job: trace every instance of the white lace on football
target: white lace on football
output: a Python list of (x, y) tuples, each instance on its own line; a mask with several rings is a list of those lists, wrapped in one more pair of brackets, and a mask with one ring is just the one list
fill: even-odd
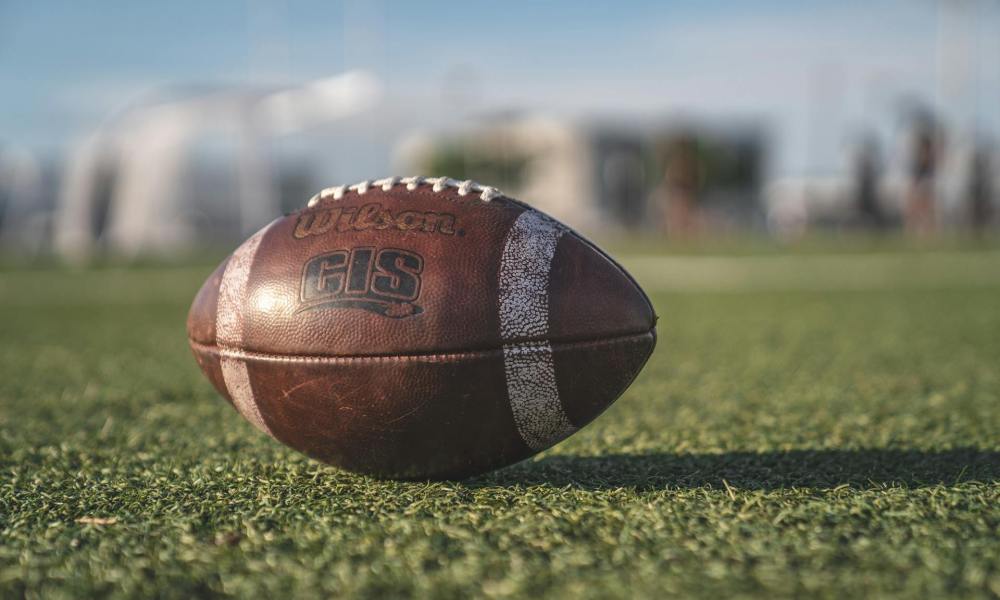
[(485, 186), (470, 180), (461, 181), (445, 177), (430, 178), (417, 176), (410, 177), (392, 177), (375, 180), (368, 180), (349, 186), (336, 186), (323, 189), (309, 200), (307, 206), (312, 207), (321, 201), (329, 199), (339, 200), (349, 191), (354, 191), (361, 195), (366, 193), (375, 186), (383, 191), (390, 191), (395, 185), (405, 185), (407, 190), (413, 191), (422, 185), (431, 185), (433, 192), (438, 193), (447, 188), (456, 188), (460, 197), (475, 192), (479, 193), (479, 198), (484, 202), (488, 202), (503, 194), (497, 189), (490, 186)]

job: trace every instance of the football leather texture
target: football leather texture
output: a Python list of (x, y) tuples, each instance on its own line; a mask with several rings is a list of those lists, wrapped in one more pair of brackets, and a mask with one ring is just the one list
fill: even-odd
[(195, 297), (187, 322), (189, 343), (200, 367), (220, 393), (254, 426), (281, 442), (309, 456), (354, 472), (397, 479), (463, 478), (515, 463), (559, 442), (597, 417), (632, 383), (654, 349), (656, 316), (647, 297), (630, 275), (604, 252), (556, 220), (490, 188), (446, 179), (396, 178), (325, 191), (301, 210), (277, 219), (249, 238), (212, 273)]

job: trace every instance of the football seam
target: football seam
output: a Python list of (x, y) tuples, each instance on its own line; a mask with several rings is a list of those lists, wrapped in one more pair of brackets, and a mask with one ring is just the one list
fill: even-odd
[(217, 354), (227, 358), (268, 360), (281, 362), (324, 363), (330, 364), (364, 362), (398, 362), (415, 361), (442, 362), (450, 360), (472, 360), (503, 355), (505, 349), (528, 352), (541, 346), (549, 346), (552, 350), (573, 349), (627, 343), (655, 334), (655, 327), (646, 331), (618, 336), (571, 342), (529, 341), (515, 343), (492, 349), (429, 353), (409, 353), (374, 355), (349, 355), (341, 356), (307, 355), (272, 353), (240, 349), (216, 344), (207, 344), (188, 339), (189, 345), (195, 350)]

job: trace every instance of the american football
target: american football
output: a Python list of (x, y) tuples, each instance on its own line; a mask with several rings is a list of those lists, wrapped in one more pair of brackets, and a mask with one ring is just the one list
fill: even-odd
[(301, 210), (273, 221), (239, 246), (209, 277), (195, 298), (188, 317), (188, 341), (201, 368), (221, 394), (255, 427), (304, 454), (348, 470), (384, 478), (417, 479), (463, 478), (512, 464), (554, 445), (594, 419), (620, 396), (644, 366), (656, 343), (656, 318), (650, 301), (631, 276), (609, 256), (563, 224), (492, 187), (447, 178), (395, 177), (322, 190)]

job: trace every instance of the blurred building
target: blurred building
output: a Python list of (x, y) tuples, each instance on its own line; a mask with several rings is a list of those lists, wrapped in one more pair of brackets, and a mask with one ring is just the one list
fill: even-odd
[(43, 161), (26, 149), (0, 145), (0, 249), (20, 255), (37, 255), (48, 251), (52, 233), (52, 219), (55, 208), (54, 199), (57, 187), (56, 169), (53, 164)]
[(274, 150), (281, 138), (369, 111), (378, 93), (376, 82), (361, 72), (349, 74), (293, 88), (259, 90), (227, 89), (185, 91), (136, 107), (113, 119), (77, 147), (66, 163), (53, 225), (55, 251), (69, 260), (84, 260), (97, 253), (131, 256), (154, 254), (173, 254), (208, 245), (232, 246), (294, 204), (301, 204), (320, 186), (313, 172), (314, 162), (298, 156), (288, 160)]
[(768, 182), (764, 192), (770, 230), (781, 236), (797, 236), (810, 229), (841, 230), (866, 229), (870, 231), (903, 230), (920, 236), (943, 231), (974, 231), (981, 234), (997, 227), (996, 217), (1000, 182), (1000, 154), (984, 135), (948, 133), (944, 126), (925, 113), (918, 113), (915, 118), (904, 120), (906, 124), (886, 152), (876, 136), (866, 135), (849, 148), (843, 169), (827, 174), (776, 178)]
[[(283, 211), (295, 210), (320, 187), (393, 174), (467, 178), (493, 185), (544, 210), (585, 233), (645, 232), (679, 238), (767, 228), (778, 236), (796, 236), (812, 228), (894, 231), (917, 216), (922, 231), (961, 227), (983, 233), (995, 227), (1000, 154), (988, 138), (944, 134), (944, 126), (916, 120), (888, 145), (873, 133), (861, 136), (846, 154), (842, 168), (823, 175), (768, 178), (769, 136), (761, 123), (718, 120), (559, 118), (526, 114), (504, 114), (477, 120), (433, 119), (404, 97), (386, 103), (376, 82), (360, 72), (296, 87), (248, 90), (230, 88), (187, 90), (143, 103), (116, 116), (76, 147), (64, 164), (44, 163), (23, 150), (0, 149), (0, 245), (34, 255), (53, 250), (70, 261), (99, 256), (177, 255), (214, 246), (228, 249)], [(423, 124), (423, 133), (414, 133), (414, 122)]]
[(763, 128), (755, 125), (711, 125), (690, 121), (642, 121), (580, 120), (506, 114), (453, 132), (412, 134), (401, 143), (396, 156), (401, 172), (441, 175), (486, 182), (527, 201), (582, 231), (639, 230), (691, 233), (694, 229), (713, 231), (756, 226), (763, 222), (762, 189), (767, 150)]

